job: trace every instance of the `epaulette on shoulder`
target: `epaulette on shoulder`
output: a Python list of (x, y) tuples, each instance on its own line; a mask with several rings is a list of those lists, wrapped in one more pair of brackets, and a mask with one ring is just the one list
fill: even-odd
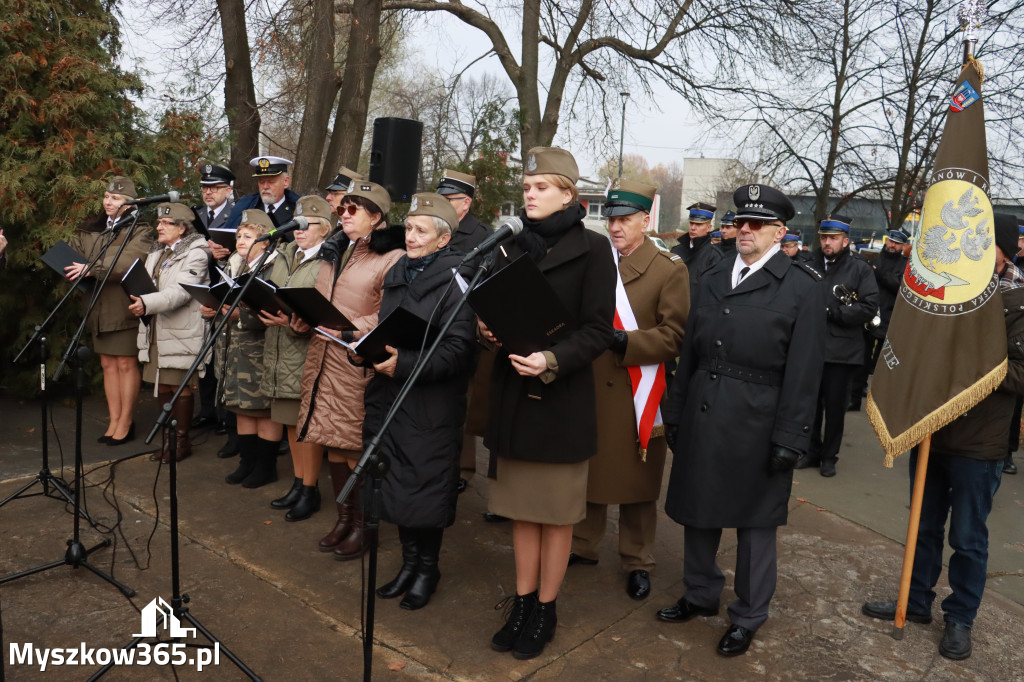
[(822, 274), (806, 262), (802, 261), (793, 261), (793, 264), (806, 272), (817, 281), (822, 281), (824, 278)]
[(659, 248), (659, 255), (673, 262), (680, 262), (683, 260), (680, 256), (669, 251), (664, 251)]

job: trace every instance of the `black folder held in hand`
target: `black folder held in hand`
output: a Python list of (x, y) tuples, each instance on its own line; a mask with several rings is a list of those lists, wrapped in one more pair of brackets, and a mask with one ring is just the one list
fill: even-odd
[[(74, 249), (66, 242), (62, 240), (56, 243), (40, 257), (43, 262), (64, 278), (67, 274), (65, 268), (71, 266), (76, 262), (88, 264), (88, 259)], [(80, 278), (76, 283), (76, 287), (83, 291), (89, 291), (92, 276), (88, 275), (84, 278)]]
[(479, 284), (469, 295), (469, 304), (498, 340), (510, 353), (524, 356), (547, 349), (576, 328), (576, 321), (550, 283), (532, 260), (524, 254)]
[(277, 297), (305, 322), (314, 327), (322, 326), (330, 329), (347, 330), (356, 329), (352, 322), (314, 287), (278, 287), (276, 291)]
[(146, 269), (144, 263), (137, 257), (121, 280), (121, 284), (126, 293), (130, 296), (140, 297), (147, 294), (157, 293), (157, 289), (152, 277)]
[(221, 282), (213, 286), (209, 286), (189, 283), (180, 283), (180, 285), (190, 296), (201, 304), (212, 309), (217, 310), (224, 304), (229, 302), (224, 298), (230, 287), (226, 282)]
[(390, 356), (385, 347), (390, 346), (401, 349), (411, 349), (418, 350), (425, 345), (431, 344), (436, 338), (439, 329), (422, 318), (404, 308), (399, 307), (393, 311), (372, 330), (357, 342), (352, 344), (347, 343), (333, 335), (317, 329), (318, 333), (351, 350), (372, 363), (381, 363)]
[(234, 252), (236, 248), (236, 239), (237, 235), (236, 230), (232, 229), (218, 228), (208, 228), (208, 241), (212, 241), (222, 247)]

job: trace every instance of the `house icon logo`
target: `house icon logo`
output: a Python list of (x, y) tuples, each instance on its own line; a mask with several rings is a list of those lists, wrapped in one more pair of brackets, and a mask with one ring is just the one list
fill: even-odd
[(151, 638), (157, 636), (158, 628), (162, 622), (163, 629), (167, 630), (171, 638), (196, 637), (196, 628), (182, 628), (178, 618), (174, 615), (172, 607), (160, 597), (156, 597), (141, 610), (141, 633), (132, 635), (136, 638)]

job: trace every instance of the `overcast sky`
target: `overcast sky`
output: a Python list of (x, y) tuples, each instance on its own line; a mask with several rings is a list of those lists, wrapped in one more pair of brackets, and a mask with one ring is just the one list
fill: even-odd
[[(723, 156), (722, 149), (699, 149), (696, 144), (700, 129), (684, 98), (661, 84), (657, 84), (654, 98), (648, 97), (638, 88), (630, 88), (631, 96), (627, 102), (624, 153), (643, 155), (651, 165), (676, 162), (681, 165), (686, 156)], [(408, 33), (409, 64), (421, 63), (441, 73), (453, 73), (486, 52), (490, 46), (483, 34), (441, 11), (414, 21)], [(143, 0), (130, 0), (122, 8), (124, 15), (122, 25), (126, 66), (137, 63), (151, 74), (146, 80), (149, 91), (142, 104), (148, 108), (161, 108), (160, 95), (165, 91), (169, 78), (166, 63), (160, 58), (161, 50), (174, 39), (161, 31), (140, 31)], [(621, 111), (618, 87), (612, 97), (618, 106), (610, 133), (611, 148), (595, 148), (580, 132), (575, 135), (563, 125), (554, 144), (565, 145), (576, 156), (583, 174), (593, 177), (608, 156), (617, 157)], [(494, 55), (475, 63), (468, 73), (476, 75), (491, 73), (500, 77), (513, 90)], [(505, 34), (512, 49), (518, 53), (519, 26), (504, 26)], [(542, 103), (547, 93), (541, 90)]]

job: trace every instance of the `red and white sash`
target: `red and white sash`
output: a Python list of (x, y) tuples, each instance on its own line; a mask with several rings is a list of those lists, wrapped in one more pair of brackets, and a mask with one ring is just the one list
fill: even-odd
[[(647, 448), (653, 432), (663, 424), (660, 408), (660, 403), (666, 387), (664, 362), (656, 365), (626, 366), (631, 381), (636, 423), (637, 423), (641, 460), (646, 461)], [(614, 320), (614, 328), (627, 331), (637, 330), (638, 326), (624, 287), (618, 265), (618, 254), (613, 245), (612, 250), (616, 266), (616, 302)]]

